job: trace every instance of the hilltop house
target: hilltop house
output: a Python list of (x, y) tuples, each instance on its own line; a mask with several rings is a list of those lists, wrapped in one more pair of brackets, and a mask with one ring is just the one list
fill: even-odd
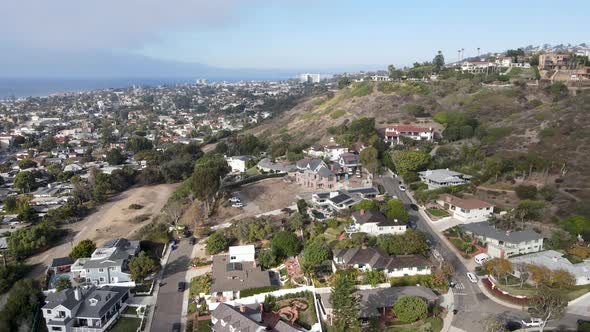
[(126, 302), (130, 295), (130, 289), (125, 287), (112, 287), (109, 286), (100, 288), (92, 287), (86, 290), (79, 288), (72, 288), (53, 293), (46, 294), (45, 304), (42, 308), (42, 312), (48, 331), (77, 332), (100, 332), (107, 331), (118, 318), (120, 314), (127, 306)]
[(385, 142), (392, 144), (403, 144), (401, 137), (405, 137), (409, 138), (413, 140), (422, 141), (434, 141), (434, 129), (430, 127), (422, 127), (407, 125), (397, 125), (395, 126), (387, 127), (385, 130)]
[(537, 252), (543, 250), (543, 235), (530, 230), (510, 232), (512, 231), (505, 231), (495, 228), (485, 221), (483, 222), (476, 222), (459, 225), (465, 232), (466, 234), (470, 235), (487, 246), (487, 253), (492, 257), (498, 257), (505, 258), (513, 256)]
[(421, 181), (427, 184), (429, 190), (436, 189), (441, 187), (459, 185), (466, 184), (470, 182), (472, 176), (452, 171), (448, 169), (437, 169), (435, 170), (431, 170), (423, 171), (418, 173)]
[(392, 257), (374, 248), (348, 248), (344, 249), (337, 249), (333, 251), (333, 261), (332, 266), (334, 273), (339, 269), (351, 267), (365, 271), (370, 271), (375, 270), (383, 272), (386, 278), (420, 275), (427, 275), (431, 274), (430, 264), (427, 259), (419, 255), (405, 255)]
[(249, 162), (253, 162), (254, 158), (250, 156), (234, 156), (232, 157), (226, 157), (225, 159), (232, 171), (233, 172), (241, 173), (246, 171), (249, 167), (248, 166)]
[(295, 174), (295, 178), (297, 183), (307, 188), (316, 189), (326, 188), (329, 189), (334, 188), (337, 182), (337, 176), (328, 166), (323, 160), (317, 159), (303, 159), (297, 162), (297, 168), (298, 170)]
[(218, 255), (213, 257), (212, 270), (211, 302), (213, 303), (229, 301), (240, 298), (240, 291), (251, 288), (255, 288), (271, 286), (271, 278), (268, 271), (264, 271), (256, 263), (253, 250), (255, 246), (238, 246), (229, 248), (229, 254), (225, 255)]
[(461, 69), (463, 73), (480, 74), (486, 74), (495, 72), (497, 67), (496, 63), (487, 61), (474, 61), (472, 62), (466, 61), (461, 65)]
[(313, 147), (313, 146), (306, 150), (304, 150), (304, 153), (313, 158), (323, 158), (327, 159), (331, 161), (338, 161), (341, 155), (349, 152), (348, 148), (337, 145), (328, 145), (321, 147)]
[(90, 283), (94, 285), (120, 285), (131, 286), (135, 285), (128, 270), (128, 264), (130, 260), (138, 254), (140, 248), (139, 241), (130, 241), (124, 238), (120, 238), (109, 241), (103, 247), (95, 249), (90, 258), (80, 258), (75, 261), (71, 268), (75, 280), (84, 283)]
[(443, 194), (438, 196), (437, 202), (440, 206), (449, 211), (452, 216), (456, 219), (463, 222), (470, 222), (485, 221), (493, 214), (494, 206), (493, 204), (477, 199), (473, 198), (464, 199), (450, 194)]
[(406, 232), (407, 226), (404, 222), (399, 221), (396, 219), (389, 219), (382, 213), (378, 211), (370, 211), (360, 210), (353, 213), (351, 217), (352, 223), (346, 230), (347, 233), (363, 232), (373, 236), (377, 236), (383, 234), (398, 234)]
[(359, 188), (320, 193), (316, 193), (312, 194), (312, 202), (314, 206), (329, 208), (335, 211), (339, 211), (351, 208), (355, 204), (365, 199), (371, 199), (376, 197), (379, 193), (378, 189), (371, 187), (367, 188)]

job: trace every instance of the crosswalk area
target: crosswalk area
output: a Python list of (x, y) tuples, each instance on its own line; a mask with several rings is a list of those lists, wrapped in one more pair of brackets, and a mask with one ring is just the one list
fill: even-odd
[(465, 289), (465, 287), (463, 283), (461, 282), (457, 282), (459, 283), (456, 283), (454, 288), (457, 289)]

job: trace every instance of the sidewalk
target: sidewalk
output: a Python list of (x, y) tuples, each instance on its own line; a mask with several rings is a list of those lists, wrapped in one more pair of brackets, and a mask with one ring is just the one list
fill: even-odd
[[(183, 299), (181, 317), (181, 322), (182, 326), (186, 326), (188, 318), (188, 306), (190, 291), (190, 283), (193, 278), (207, 273), (211, 271), (211, 266), (208, 266), (195, 269), (191, 268), (188, 269), (185, 275), (185, 281), (187, 285), (183, 295)], [(190, 258), (191, 260), (196, 257), (203, 257), (207, 258), (205, 250), (205, 242), (202, 240), (193, 246)]]
[(587, 293), (569, 302), (566, 311), (569, 313), (577, 315), (586, 316), (590, 316), (590, 293)]
[(444, 307), (447, 311), (446, 315), (443, 321), (443, 326), (441, 331), (444, 332), (448, 332), (451, 327), (452, 321), (454, 317), (453, 311), (454, 307), (454, 295), (451, 289), (450, 288), (448, 292), (447, 293), (442, 295), (442, 300), (440, 304), (441, 307)]

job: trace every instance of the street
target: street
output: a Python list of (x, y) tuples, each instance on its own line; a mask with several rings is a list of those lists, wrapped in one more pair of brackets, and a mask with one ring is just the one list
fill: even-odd
[[(405, 204), (410, 215), (410, 221), (416, 223), (418, 230), (422, 231), (432, 243), (432, 248), (437, 250), (442, 255), (444, 259), (452, 265), (455, 271), (453, 279), (459, 286), (452, 290), (454, 295), (454, 309), (459, 310), (452, 322), (452, 326), (465, 331), (483, 331), (480, 320), (487, 314), (493, 314), (505, 321), (519, 321), (529, 318), (529, 314), (522, 310), (518, 311), (512, 308), (503, 306), (489, 299), (480, 289), (477, 284), (469, 281), (465, 274), (469, 271), (464, 262), (442, 239), (442, 235), (435, 231), (430, 224), (419, 212), (414, 210), (409, 207), (412, 202), (407, 193), (399, 190), (399, 182), (402, 178), (393, 178), (389, 176), (383, 176), (380, 180), (389, 195), (398, 197)], [(550, 322), (547, 327), (564, 326), (575, 330), (577, 326), (577, 320), (584, 317), (568, 314), (562, 320), (555, 322)]]
[(164, 269), (161, 281), (162, 285), (159, 289), (154, 314), (151, 325), (151, 331), (155, 332), (166, 331), (171, 331), (173, 323), (180, 323), (181, 319), (184, 293), (178, 291), (178, 282), (184, 282), (188, 267), (193, 246), (189, 244), (187, 239), (182, 239), (177, 245), (177, 249), (171, 252), (168, 262)]

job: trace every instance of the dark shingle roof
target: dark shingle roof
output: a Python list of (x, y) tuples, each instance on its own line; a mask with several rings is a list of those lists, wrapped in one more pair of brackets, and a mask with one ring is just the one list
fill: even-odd
[(69, 257), (62, 257), (58, 258), (54, 258), (51, 263), (50, 267), (57, 267), (69, 265), (73, 264), (75, 262)]
[(541, 239), (544, 237), (542, 235), (530, 230), (510, 232), (507, 232), (493, 227), (486, 221), (471, 223), (460, 225), (464, 230), (480, 235), (498, 240), (515, 244), (535, 240)]
[(355, 211), (352, 215), (357, 223), (361, 224), (370, 223), (376, 223), (380, 226), (391, 226), (404, 225), (404, 223), (400, 221), (392, 219), (387, 218), (384, 214), (378, 211), (374, 211), (368, 210), (370, 211)]

